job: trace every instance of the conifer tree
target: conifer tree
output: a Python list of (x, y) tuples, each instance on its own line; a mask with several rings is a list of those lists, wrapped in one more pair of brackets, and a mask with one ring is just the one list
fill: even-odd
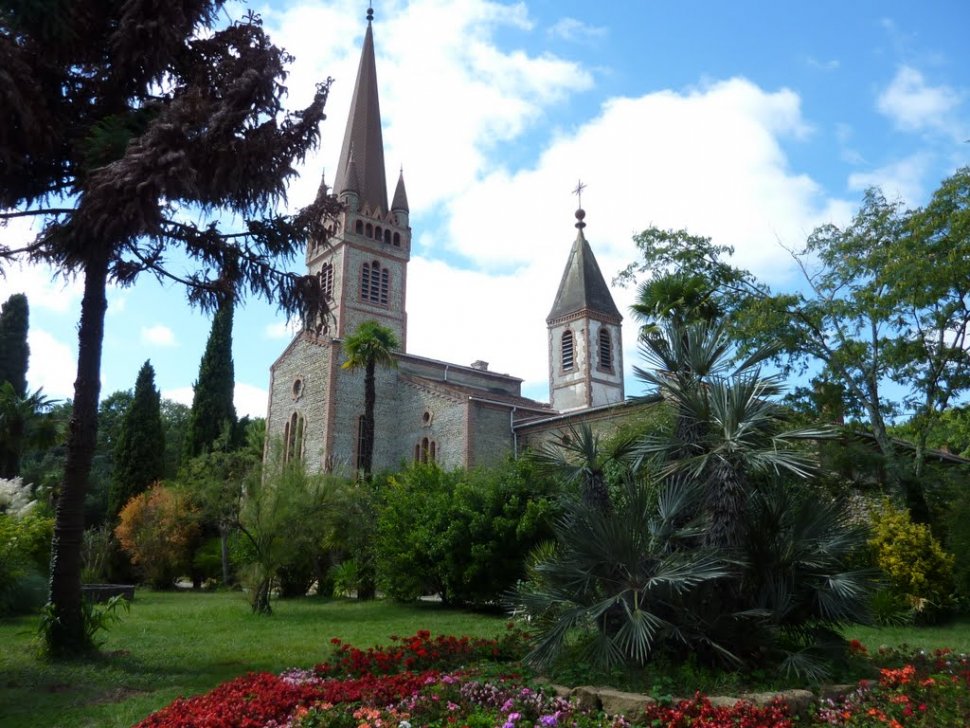
[[(57, 496), (50, 579), (50, 616), (44, 631), (46, 648), (52, 656), (72, 656), (94, 647), (82, 602), (80, 553), (84, 527), (84, 503), (96, 442), (107, 284), (132, 285), (143, 272), (185, 285), (192, 302), (211, 312), (220, 293), (251, 294), (276, 303), (286, 313), (321, 327), (329, 311), (319, 276), (296, 276), (286, 265), (312, 238), (324, 245), (339, 202), (324, 193), (292, 216), (276, 212), (297, 163), (316, 145), (331, 82), (319, 83), (310, 104), (297, 112), (284, 109), (289, 54), (272, 44), (252, 10), (237, 22), (224, 23), (224, 0), (172, 0), (162, 3), (38, 0), (2, 4), (0, 23), (0, 222), (19, 217), (34, 218), (42, 232), (33, 240), (0, 247), (0, 266), (19, 258), (45, 262), (84, 283), (78, 326), (78, 358), (64, 470)], [(169, 267), (170, 256), (198, 263), (187, 277)], [(231, 264), (232, 279), (212, 280)]]
[(132, 497), (143, 492), (154, 482), (162, 478), (164, 473), (164, 434), (160, 405), (160, 395), (155, 386), (155, 371), (147, 360), (140, 370), (136, 382), (132, 403), (124, 418), (115, 453), (115, 462), (109, 499), (109, 516), (113, 519)]
[(211, 450), (216, 440), (223, 434), (227, 435), (227, 443), (231, 441), (233, 430), (236, 425), (236, 413), (233, 401), (234, 389), (234, 367), (232, 353), (233, 301), (228, 297), (222, 299), (214, 317), (208, 341), (200, 365), (198, 378), (194, 386), (194, 395), (185, 446), (185, 457), (194, 457)]
[(27, 297), (23, 294), (12, 294), (0, 309), (0, 384), (8, 380), (11, 384), (17, 396), (22, 398), (26, 396), (27, 390), (26, 372), (28, 368), (29, 348), (27, 340), (29, 311)]

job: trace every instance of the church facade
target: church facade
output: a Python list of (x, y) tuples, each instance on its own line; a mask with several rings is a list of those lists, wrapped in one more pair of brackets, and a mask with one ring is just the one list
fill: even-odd
[(548, 320), (549, 405), (521, 396), (522, 379), (490, 371), (486, 362), (456, 364), (423, 357), (407, 351), (407, 277), (412, 238), (403, 170), (388, 205), (373, 33), (369, 17), (333, 191), (344, 206), (327, 244), (309, 240), (306, 253), (307, 271), (320, 277), (333, 314), (325, 333), (303, 332), (297, 335), (271, 367), (267, 428), (268, 440), (280, 439), (286, 457), (301, 457), (312, 471), (351, 473), (358, 468), (364, 398), (363, 372), (341, 368), (347, 358), (341, 342), (363, 321), (373, 320), (393, 331), (401, 347), (394, 353), (395, 367), (377, 369), (373, 470), (398, 468), (407, 461), (433, 461), (445, 468), (491, 465), (560, 434), (579, 421), (609, 423), (625, 411), (621, 327), (622, 320), (584, 234), (584, 211), (577, 211), (576, 234)]

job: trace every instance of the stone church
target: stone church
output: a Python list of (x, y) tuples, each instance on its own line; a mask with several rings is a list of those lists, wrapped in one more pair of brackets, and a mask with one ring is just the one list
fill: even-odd
[(584, 211), (577, 210), (576, 234), (548, 319), (548, 370), (551, 405), (521, 396), (521, 378), (490, 371), (485, 361), (459, 364), (422, 357), (407, 350), (406, 292), (412, 237), (403, 171), (389, 203), (370, 12), (333, 190), (344, 207), (332, 237), (325, 246), (309, 241), (305, 257), (309, 272), (320, 276), (334, 316), (325, 334), (299, 333), (271, 367), (267, 429), (268, 436), (283, 441), (285, 457), (300, 457), (315, 471), (353, 472), (358, 466), (360, 427), (364, 406), (363, 372), (344, 369), (343, 338), (369, 319), (393, 330), (400, 344), (394, 368), (377, 368), (373, 470), (396, 469), (409, 460), (435, 462), (447, 469), (493, 464), (550, 438), (559, 437), (578, 421), (611, 422), (625, 410), (621, 330), (622, 319), (584, 234)]

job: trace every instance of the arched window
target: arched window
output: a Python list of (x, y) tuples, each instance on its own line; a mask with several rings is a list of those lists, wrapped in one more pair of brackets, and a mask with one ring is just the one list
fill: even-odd
[(604, 325), (599, 328), (598, 341), (599, 368), (604, 370), (613, 371), (612, 342), (610, 332)]
[(303, 416), (297, 412), (293, 412), (284, 426), (284, 462), (301, 459), (303, 455), (305, 421)]
[(364, 234), (364, 225), (362, 221), (358, 219), (355, 224), (355, 232), (358, 234)]
[(369, 223), (367, 223), (365, 227), (365, 231), (366, 237), (371, 238), (373, 238), (373, 226)]
[(330, 300), (333, 298), (334, 282), (334, 276), (333, 265), (329, 262), (322, 265), (321, 270), (321, 285), (323, 294), (326, 300)]
[(436, 463), (437, 449), (436, 442), (424, 436), (415, 446), (415, 454), (414, 458), (415, 462), (426, 463)]
[(400, 233), (396, 232), (393, 235), (393, 245), (399, 247), (400, 247), (401, 241), (400, 237)]
[(375, 229), (374, 238), (377, 240), (382, 240), (383, 236), (382, 228), (380, 226), (376, 226)]
[(379, 262), (375, 260), (369, 263), (364, 263), (362, 267), (360, 297), (362, 301), (367, 301), (387, 306), (389, 298), (389, 272), (387, 268), (382, 268)]
[(561, 358), (563, 370), (569, 370), (573, 368), (574, 364), (574, 345), (573, 334), (569, 329), (563, 332), (561, 340)]

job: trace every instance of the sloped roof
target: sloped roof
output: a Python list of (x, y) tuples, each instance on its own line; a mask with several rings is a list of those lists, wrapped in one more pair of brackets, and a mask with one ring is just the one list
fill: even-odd
[(619, 322), (622, 318), (585, 236), (580, 218), (577, 237), (571, 249), (553, 306), (546, 323), (583, 311), (598, 313), (605, 317)]
[[(357, 76), (334, 185), (334, 192), (339, 194), (356, 186), (362, 209), (366, 206), (386, 213), (388, 209), (383, 145), (372, 26), (368, 20)], [(351, 163), (356, 167), (356, 175), (350, 175)], [(355, 186), (353, 176), (357, 177)]]
[(391, 209), (394, 210), (398, 210), (409, 211), (408, 203), (403, 176), (403, 168), (400, 173), (395, 192), (393, 197)]
[(552, 411), (550, 405), (525, 397), (506, 394), (477, 388), (471, 386), (427, 378), (412, 374), (400, 373), (400, 379), (430, 391), (434, 391), (461, 401), (469, 399), (505, 406), (511, 408), (521, 408), (540, 413), (548, 413)]

